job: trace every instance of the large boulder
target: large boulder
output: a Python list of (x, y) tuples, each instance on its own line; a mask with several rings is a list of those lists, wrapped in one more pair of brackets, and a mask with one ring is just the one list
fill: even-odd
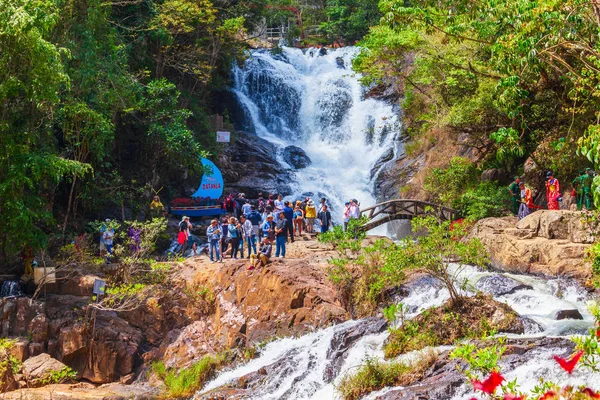
[(585, 257), (591, 241), (594, 236), (595, 228), (585, 221), (585, 213), (562, 210), (553, 211), (549, 210), (543, 210), (535, 212), (518, 222), (514, 217), (498, 218), (489, 218), (478, 221), (471, 230), (470, 237), (479, 238), (489, 252), (492, 266), (496, 269), (507, 272), (522, 273), (530, 273), (548, 276), (559, 276), (572, 277), (584, 281), (588, 279), (591, 273), (590, 264)]
[(293, 167), (297, 169), (307, 168), (312, 162), (303, 149), (299, 147), (291, 145), (284, 148), (283, 153), (283, 157), (286, 162)]
[(53, 358), (48, 353), (42, 353), (42, 354), (32, 357), (23, 362), (22, 368), (23, 374), (29, 386), (37, 386), (44, 383), (45, 379), (49, 378), (52, 373), (61, 371), (67, 368), (67, 366), (61, 362)]

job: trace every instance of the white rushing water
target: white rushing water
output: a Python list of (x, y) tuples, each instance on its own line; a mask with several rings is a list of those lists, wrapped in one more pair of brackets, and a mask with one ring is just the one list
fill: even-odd
[[(279, 363), (276, 373), (268, 376), (258, 390), (252, 390), (247, 398), (252, 399), (310, 399), (315, 400), (340, 399), (334, 387), (346, 373), (351, 372), (364, 363), (366, 357), (383, 359), (383, 345), (388, 332), (363, 335), (349, 349), (335, 379), (330, 383), (323, 372), (330, 361), (329, 356), (332, 340), (336, 333), (344, 332), (358, 325), (361, 321), (350, 321), (342, 324), (308, 334), (299, 338), (286, 338), (268, 344), (260, 353), (259, 357), (242, 366), (223, 372), (203, 389), (199, 394), (235, 381), (245, 375), (266, 366)], [(573, 334), (585, 334), (593, 325), (593, 317), (587, 312), (586, 303), (589, 299), (586, 291), (573, 280), (559, 279), (548, 280), (524, 275), (500, 274), (532, 287), (529, 289), (520, 289), (511, 294), (496, 296), (497, 300), (505, 302), (523, 316), (529, 318), (540, 326), (528, 326), (524, 335), (509, 335), (515, 337), (567, 336)], [(568, 377), (553, 360), (551, 355), (564, 353), (564, 349), (548, 349), (540, 348), (532, 352), (530, 360), (516, 368), (508, 366), (503, 370), (507, 379), (518, 378), (523, 390), (528, 390), (538, 383), (540, 376), (567, 384), (586, 385), (599, 389), (600, 374), (592, 374), (582, 369)], [(425, 309), (442, 304), (450, 297), (443, 286), (427, 277), (413, 285), (410, 294), (401, 301), (408, 308), (407, 317), (411, 318)], [(474, 291), (480, 279), (496, 274), (468, 267), (460, 271), (461, 278), (467, 278), (469, 290)], [(584, 320), (554, 320), (554, 312), (565, 309), (578, 309)], [(465, 384), (456, 392), (455, 400), (473, 398), (472, 386)], [(373, 399), (389, 390), (389, 388), (367, 397)], [(409, 352), (404, 358), (415, 356)]]
[(294, 194), (289, 198), (297, 199), (304, 194), (309, 194), (318, 202), (318, 197), (325, 196), (333, 207), (334, 219), (339, 220), (344, 201), (354, 198), (359, 200), (363, 207), (374, 204), (372, 170), (383, 154), (392, 150), (394, 159), (398, 150), (400, 129), (398, 113), (390, 104), (376, 99), (364, 99), (365, 89), (359, 81), (360, 76), (351, 70), (351, 59), (359, 49), (351, 47), (327, 50), (326, 54), (318, 49), (300, 49), (284, 47), (279, 51), (259, 50), (253, 51), (243, 67), (234, 67), (234, 92), (257, 134), (279, 147), (278, 161), (287, 166), (281, 155), (284, 148), (290, 145), (298, 146), (304, 150), (313, 163), (307, 168), (294, 170), (291, 185)]

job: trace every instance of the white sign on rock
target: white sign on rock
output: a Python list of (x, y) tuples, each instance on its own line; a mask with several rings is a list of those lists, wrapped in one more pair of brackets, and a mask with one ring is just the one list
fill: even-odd
[(230, 141), (230, 132), (224, 131), (217, 131), (217, 142), (229, 143)]

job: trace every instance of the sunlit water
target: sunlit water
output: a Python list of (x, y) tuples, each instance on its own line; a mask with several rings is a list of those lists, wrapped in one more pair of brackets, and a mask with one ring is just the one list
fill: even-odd
[[(356, 342), (348, 352), (336, 379), (329, 383), (324, 380), (323, 371), (328, 362), (327, 355), (333, 335), (341, 330), (347, 330), (359, 321), (350, 321), (305, 335), (299, 338), (286, 338), (268, 344), (261, 352), (259, 357), (245, 365), (222, 373), (198, 393), (203, 393), (233, 381), (264, 366), (283, 360), (285, 367), (281, 376), (268, 376), (265, 384), (251, 394), (251, 399), (311, 399), (316, 400), (339, 399), (335, 386), (346, 373), (354, 370), (363, 363), (366, 357), (383, 359), (383, 344), (389, 333), (365, 335)], [(512, 294), (495, 297), (500, 301), (505, 302), (522, 315), (531, 318), (540, 325), (541, 329), (510, 337), (567, 336), (573, 334), (586, 333), (593, 325), (593, 319), (586, 309), (588, 293), (574, 281), (563, 279), (546, 280), (529, 276), (510, 274), (502, 274), (529, 285), (534, 289), (521, 289)], [(600, 388), (600, 375), (581, 370), (568, 377), (553, 360), (551, 355), (564, 353), (562, 349), (537, 349), (526, 363), (505, 373), (507, 379), (518, 378), (523, 389), (528, 390), (537, 384), (540, 376), (567, 384), (585, 385)], [(448, 290), (425, 279), (422, 285), (418, 285), (401, 301), (409, 310), (406, 317), (411, 318), (426, 309), (444, 303), (449, 297)], [(490, 274), (468, 266), (460, 272), (460, 277), (468, 279), (467, 290), (475, 288), (479, 279)], [(583, 321), (553, 319), (554, 313), (561, 309), (578, 309), (584, 317)], [(469, 399), (473, 394), (470, 385), (465, 384), (457, 392), (455, 399)], [(374, 398), (386, 392), (389, 388), (367, 397)], [(408, 358), (415, 356), (410, 353), (401, 357)]]
[(296, 199), (305, 194), (310, 194), (316, 201), (322, 196), (327, 198), (332, 209), (334, 220), (340, 222), (344, 201), (357, 198), (363, 207), (374, 205), (372, 170), (382, 155), (391, 148), (395, 155), (399, 148), (400, 126), (397, 109), (385, 102), (365, 97), (365, 89), (359, 81), (360, 75), (351, 70), (351, 59), (359, 49), (351, 47), (329, 50), (324, 55), (317, 49), (300, 49), (283, 47), (280, 53), (267, 50), (255, 50), (242, 67), (234, 67), (234, 92), (257, 134), (276, 145), (279, 149), (278, 159), (284, 166), (289, 167), (281, 156), (283, 148), (290, 145), (302, 147), (313, 163), (307, 168), (294, 170), (291, 185), (294, 194), (289, 199)]

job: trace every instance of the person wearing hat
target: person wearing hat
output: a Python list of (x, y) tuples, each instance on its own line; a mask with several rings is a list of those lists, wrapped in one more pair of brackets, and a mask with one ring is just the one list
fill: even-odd
[(546, 184), (546, 196), (548, 208), (550, 210), (559, 210), (559, 199), (561, 198), (560, 191), (560, 185), (558, 179), (555, 178), (552, 172), (548, 172), (546, 176), (547, 179)]
[(308, 199), (306, 207), (305, 217), (306, 219), (306, 229), (308, 233), (313, 233), (314, 229), (314, 225), (317, 214), (316, 206), (313, 200), (312, 199)]
[(581, 207), (578, 203), (578, 209), (581, 210), (584, 204), (587, 210), (591, 210), (594, 208), (592, 187), (593, 179), (594, 179), (593, 172), (591, 168), (586, 168), (585, 172), (580, 178), (580, 183), (582, 188), (582, 192)]
[(514, 181), (508, 188), (512, 196), (511, 200), (512, 210), (513, 215), (518, 216), (520, 206), (519, 205), (521, 201), (520, 178), (517, 176), (515, 176)]
[(262, 228), (263, 236), (269, 238), (271, 242), (275, 239), (275, 229), (276, 225), (274, 221), (274, 218), (272, 214), (268, 214), (265, 221), (262, 226)]
[(215, 262), (215, 255), (216, 257), (216, 261), (222, 262), (222, 260), (219, 247), (220, 247), (221, 233), (221, 228), (218, 223), (219, 222), (217, 219), (213, 219), (210, 225), (207, 229), (207, 235), (209, 243), (209, 255), (211, 262)]

